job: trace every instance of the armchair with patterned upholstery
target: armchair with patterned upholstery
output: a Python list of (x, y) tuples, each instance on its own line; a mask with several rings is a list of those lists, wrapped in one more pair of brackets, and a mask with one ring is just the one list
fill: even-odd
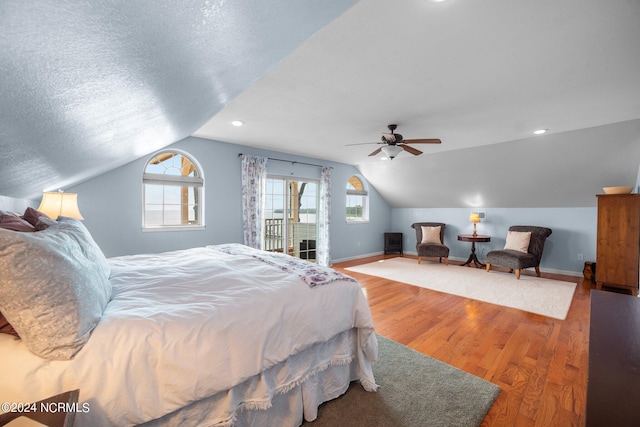
[(445, 264), (448, 265), (449, 248), (444, 245), (444, 231), (446, 227), (446, 224), (437, 222), (421, 222), (412, 224), (412, 228), (414, 228), (416, 232), (416, 237), (417, 241), (416, 248), (418, 255), (418, 263), (421, 263), (422, 257), (438, 257), (440, 263), (444, 257), (445, 261)]
[[(539, 267), (546, 238), (553, 233), (551, 229), (545, 227), (531, 226), (510, 226), (505, 249), (487, 252), (486, 271), (489, 272), (492, 264), (509, 268), (511, 273), (515, 270), (516, 279), (519, 279), (521, 270), (527, 268), (534, 267), (536, 272), (536, 276), (540, 278), (540, 271)], [(527, 232), (530, 236), (527, 245)]]

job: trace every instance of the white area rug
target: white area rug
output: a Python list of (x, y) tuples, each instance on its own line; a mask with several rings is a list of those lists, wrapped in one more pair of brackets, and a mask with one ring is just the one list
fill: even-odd
[(565, 319), (569, 309), (575, 289), (576, 283), (552, 280), (523, 275), (517, 281), (514, 274), (460, 266), (426, 262), (419, 264), (416, 259), (398, 257), (347, 268), (346, 270), (385, 278), (429, 289), (490, 303), (504, 306), (559, 319)]

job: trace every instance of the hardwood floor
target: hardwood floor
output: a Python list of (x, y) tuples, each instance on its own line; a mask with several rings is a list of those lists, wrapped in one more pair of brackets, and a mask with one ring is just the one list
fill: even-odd
[[(566, 320), (560, 320), (434, 291), (381, 278), (342, 270), (347, 267), (392, 257), (382, 255), (337, 264), (332, 266), (358, 279), (368, 299), (378, 333), (441, 361), (480, 377), (501, 387), (501, 393), (481, 426), (583, 426), (585, 422), (586, 389), (588, 366), (589, 304), (591, 282), (580, 277), (541, 273), (542, 277), (578, 283)], [(450, 261), (451, 268), (470, 268), (460, 266), (454, 261)], [(523, 275), (536, 273), (525, 271)]]

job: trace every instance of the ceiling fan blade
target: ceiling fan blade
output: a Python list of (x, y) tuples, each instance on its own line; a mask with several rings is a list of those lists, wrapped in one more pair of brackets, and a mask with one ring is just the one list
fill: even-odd
[(383, 142), (368, 142), (366, 143), (361, 143), (345, 144), (345, 146), (351, 146), (362, 145), (379, 144), (383, 144)]
[(419, 155), (423, 152), (414, 148), (404, 144), (402, 144), (398, 145), (406, 151), (414, 155)]
[(370, 156), (374, 156), (381, 152), (382, 148), (379, 148), (370, 154), (368, 155)]
[(436, 144), (440, 144), (441, 142), (441, 140), (436, 138), (432, 139), (412, 139), (404, 140), (403, 143), (417, 143)]

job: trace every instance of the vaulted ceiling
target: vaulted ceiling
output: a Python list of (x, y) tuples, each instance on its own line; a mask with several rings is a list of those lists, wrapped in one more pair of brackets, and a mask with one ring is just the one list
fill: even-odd
[[(0, 90), (0, 146), (5, 160), (0, 175), (0, 195), (35, 198), (44, 188), (65, 187), (149, 153), (190, 135), (356, 165), (392, 206), (464, 206), (470, 197), (479, 197), (492, 206), (584, 206), (594, 203), (592, 195), (603, 185), (632, 184), (640, 161), (640, 50), (640, 1), (542, 0), (534, 2), (453, 0), (441, 3), (425, 0), (296, 1), (284, 0), (267, 2), (198, 0), (190, 1), (25, 2), (12, 0), (0, 3)], [(376, 141), (391, 122), (405, 138), (441, 138), (443, 144), (415, 146), (425, 153), (416, 157), (403, 153), (391, 162), (368, 156), (378, 145), (348, 145)], [(549, 134), (533, 138), (533, 129), (548, 128)], [(246, 122), (242, 128), (231, 127), (232, 119)]]
[(62, 188), (117, 167), (187, 137), (302, 43), (353, 4), (355, 0), (302, 1), (296, 0), (255, 1), (251, 0), (143, 0), (139, 1), (117, 0), (86, 1), (82, 0), (3, 0), (0, 4), (0, 149), (3, 160), (0, 175), (0, 194), (20, 198), (36, 197), (45, 189)]

